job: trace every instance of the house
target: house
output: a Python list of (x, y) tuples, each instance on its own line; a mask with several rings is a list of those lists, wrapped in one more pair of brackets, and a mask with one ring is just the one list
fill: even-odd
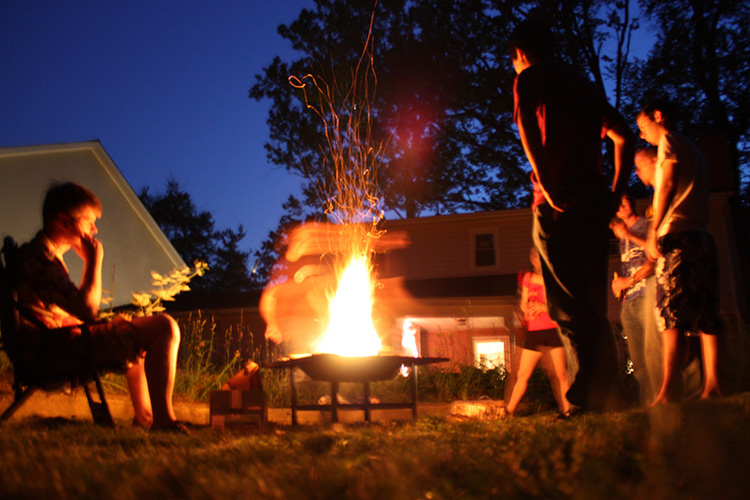
[[(379, 253), (376, 257), (375, 268), (379, 285), (375, 293), (375, 316), (384, 344), (398, 351), (404, 328), (412, 329), (421, 356), (450, 358), (452, 362), (488, 367), (500, 365), (512, 371), (516, 347), (526, 334), (516, 315), (519, 273), (530, 268), (529, 257), (532, 216), (530, 208), (499, 211), (448, 215), (385, 221), (380, 227), (387, 233), (404, 233), (410, 242), (408, 246)], [(711, 231), (718, 244), (721, 273), (721, 311), (730, 321), (741, 322), (748, 312), (740, 269), (739, 252), (734, 239), (733, 223), (729, 206), (732, 192), (722, 191), (711, 193)], [(242, 322), (252, 332), (257, 345), (263, 327), (256, 294), (243, 294), (233, 297), (204, 295), (197, 302), (192, 293), (178, 296), (176, 304), (169, 304), (169, 311), (178, 318), (184, 318), (202, 304), (202, 315), (214, 318), (217, 331), (223, 326), (239, 327)], [(288, 299), (288, 309), (281, 316), (298, 330), (314, 325), (318, 318), (308, 311), (300, 312), (295, 299)], [(613, 237), (610, 256), (610, 276), (620, 267), (617, 242)], [(608, 315), (613, 324), (619, 324), (619, 304), (610, 293)], [(649, 200), (638, 200), (642, 212)]]
[[(517, 279), (519, 272), (530, 268), (528, 261), (531, 242), (532, 213), (530, 209), (511, 210), (388, 221), (381, 227), (388, 231), (402, 231), (409, 235), (411, 246), (378, 256), (379, 278), (385, 279), (401, 276), (406, 290), (413, 298), (407, 311), (396, 303), (390, 305), (397, 318), (407, 319), (418, 328), (422, 356), (446, 356), (456, 361), (479, 364), (502, 363), (510, 370), (516, 343), (525, 333), (515, 313), (517, 301)], [(723, 315), (733, 324), (741, 324), (748, 311), (739, 252), (736, 242), (730, 206), (731, 191), (714, 191), (710, 198), (711, 221), (709, 229), (717, 242), (721, 277), (720, 309)], [(617, 240), (612, 238), (609, 276), (621, 270)], [(608, 317), (613, 324), (619, 324), (620, 306), (612, 294), (608, 292)], [(638, 200), (637, 204), (642, 214), (649, 200)]]
[[(96, 223), (99, 230), (98, 238), (104, 243), (103, 286), (113, 299), (113, 306), (130, 304), (132, 292), (146, 292), (153, 289), (151, 271), (166, 274), (176, 268), (185, 267), (184, 262), (145, 208), (99, 141), (36, 146), (0, 148), (0, 237), (11, 236), (20, 244), (31, 239), (42, 226), (41, 210), (45, 194), (51, 183), (72, 181), (90, 188), (103, 203), (103, 218)], [(65, 257), (72, 277), (82, 275), (82, 263), (73, 251)]]

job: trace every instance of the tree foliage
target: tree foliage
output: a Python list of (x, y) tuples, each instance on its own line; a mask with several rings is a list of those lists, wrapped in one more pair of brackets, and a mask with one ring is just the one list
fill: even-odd
[[(322, 212), (326, 201), (317, 188), (330, 181), (325, 147), (321, 147), (325, 127), (317, 115), (307, 112), (302, 91), (289, 84), (288, 77), (310, 75), (326, 85), (326, 90), (344, 111), (357, 66), (369, 35), (372, 45), (367, 55), (374, 68), (367, 81), (372, 146), (386, 145), (379, 163), (378, 196), (389, 216), (406, 217), (462, 211), (478, 211), (526, 206), (529, 200), (528, 168), (512, 121), (512, 89), (514, 76), (504, 42), (516, 24), (528, 16), (545, 17), (560, 37), (562, 57), (589, 73), (603, 91), (605, 74), (613, 73), (620, 81), (626, 69), (628, 44), (634, 25), (629, 15), (629, 3), (582, 0), (565, 2), (478, 0), (439, 2), (423, 0), (316, 0), (314, 10), (303, 10), (292, 24), (279, 26), (279, 34), (290, 41), (301, 57), (289, 62), (276, 58), (257, 78), (249, 93), (251, 98), (273, 100), (268, 117), (270, 139), (266, 146), (269, 160), (306, 179), (303, 202), (312, 212)], [(608, 36), (618, 39), (607, 57), (602, 52)]]
[[(320, 211), (326, 204), (315, 187), (327, 182), (326, 149), (321, 147), (324, 126), (317, 115), (306, 111), (302, 92), (287, 83), (288, 76), (312, 75), (329, 89), (333, 102), (340, 104), (343, 112), (349, 90), (369, 32), (372, 38), (371, 56), (375, 71), (367, 74), (373, 145), (387, 144), (380, 166), (379, 195), (386, 209), (400, 216), (417, 216), (424, 213), (451, 212), (460, 209), (486, 209), (518, 204), (517, 196), (507, 200), (497, 198), (498, 186), (505, 181), (517, 186), (525, 175), (516, 162), (499, 152), (492, 161), (508, 164), (506, 169), (483, 169), (478, 159), (497, 148), (486, 144), (496, 137), (478, 124), (492, 113), (495, 101), (492, 97), (498, 83), (493, 76), (481, 77), (476, 73), (497, 70), (498, 46), (488, 29), (480, 29), (475, 22), (487, 19), (479, 15), (486, 6), (484, 1), (430, 2), (383, 1), (377, 4), (371, 32), (370, 25), (374, 2), (360, 1), (317, 1), (315, 11), (304, 10), (293, 24), (278, 29), (304, 55), (296, 61), (284, 62), (277, 58), (258, 77), (249, 94), (256, 99), (270, 98), (274, 102), (268, 118), (271, 139), (267, 146), (269, 160), (310, 180), (304, 193), (304, 204)], [(469, 97), (484, 94), (487, 107), (472, 106)], [(521, 152), (517, 142), (510, 144), (510, 155), (518, 156)], [(507, 84), (513, 81), (506, 75)]]
[(239, 250), (239, 242), (246, 236), (242, 224), (235, 230), (230, 229), (216, 230), (211, 212), (198, 210), (189, 193), (183, 191), (176, 180), (169, 179), (163, 192), (152, 194), (148, 187), (143, 187), (138, 197), (186, 263), (200, 261), (208, 264), (209, 270), (201, 277), (194, 280), (191, 284), (191, 288), (199, 290), (226, 291), (241, 291), (259, 289), (262, 285), (251, 276), (248, 270), (249, 252)]
[[(367, 107), (370, 146), (378, 151), (376, 193), (388, 218), (522, 207), (529, 203), (528, 167), (512, 119), (514, 75), (506, 49), (506, 39), (517, 24), (528, 17), (542, 18), (551, 26), (559, 44), (559, 57), (587, 74), (632, 124), (640, 105), (656, 96), (669, 96), (685, 111), (683, 129), (695, 138), (702, 134), (724, 134), (729, 140), (735, 171), (747, 170), (750, 111), (750, 3), (739, 0), (632, 0), (567, 0), (563, 2), (536, 0), (315, 0), (315, 7), (303, 10), (292, 24), (278, 26), (278, 33), (292, 44), (298, 56), (287, 61), (276, 57), (258, 76), (248, 95), (255, 100), (269, 99), (267, 159), (304, 179), (302, 199), (290, 204), (295, 214), (285, 221), (324, 218), (332, 181), (330, 150), (326, 145), (326, 131), (335, 116), (342, 124)], [(308, 109), (309, 88), (289, 84), (289, 77), (314, 78), (332, 105), (326, 121)], [(654, 36), (654, 48), (644, 60), (630, 56), (633, 38)], [(270, 260), (270, 252), (284, 239), (278, 230), (260, 253)], [(369, 72), (354, 71), (364, 59)], [(365, 93), (352, 100), (355, 87)]]

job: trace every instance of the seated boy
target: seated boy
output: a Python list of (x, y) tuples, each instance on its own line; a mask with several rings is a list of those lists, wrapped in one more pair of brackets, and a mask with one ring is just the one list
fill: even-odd
[[(65, 328), (54, 334), (43, 334), (29, 321), (22, 322), (37, 356), (37, 363), (41, 358), (50, 371), (63, 368), (65, 360), (82, 354), (85, 348), (77, 325), (97, 321), (102, 292), (103, 245), (94, 237), (97, 233), (96, 220), (101, 216), (102, 206), (97, 197), (86, 188), (72, 182), (53, 186), (48, 190), (43, 207), (43, 229), (29, 242), (21, 246), (18, 253), (19, 278), (18, 289), (18, 302), (28, 309), (48, 328)], [(127, 367), (126, 376), (135, 413), (134, 423), (146, 428), (183, 431), (185, 427), (176, 420), (172, 404), (172, 399), (180, 334), (177, 323), (168, 314), (130, 319), (120, 316), (111, 321), (97, 322), (90, 325), (92, 355), (98, 367)], [(83, 276), (79, 287), (72, 283), (63, 257), (71, 248), (83, 261)]]

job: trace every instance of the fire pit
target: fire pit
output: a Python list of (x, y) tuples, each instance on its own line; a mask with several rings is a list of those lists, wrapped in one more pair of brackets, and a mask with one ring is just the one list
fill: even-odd
[[(417, 366), (450, 361), (446, 358), (411, 357), (401, 356), (379, 356), (351, 357), (322, 353), (271, 363), (266, 366), (275, 369), (290, 369), (290, 377), (292, 424), (297, 425), (297, 411), (330, 411), (332, 422), (338, 422), (338, 409), (358, 409), (364, 411), (366, 421), (371, 422), (371, 409), (398, 409), (411, 408), (413, 417), (417, 416)], [(415, 369), (412, 381), (411, 401), (398, 403), (375, 403), (370, 400), (370, 383), (376, 381), (394, 379), (402, 365)], [(331, 386), (331, 404), (301, 405), (297, 404), (297, 391), (294, 371), (297, 367), (313, 380), (329, 382)], [(364, 387), (363, 403), (339, 403), (338, 398), (339, 384), (342, 382), (362, 383)]]

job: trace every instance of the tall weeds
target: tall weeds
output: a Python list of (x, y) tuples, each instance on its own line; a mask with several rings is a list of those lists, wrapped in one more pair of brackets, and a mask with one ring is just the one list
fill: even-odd
[(241, 346), (243, 334), (253, 335), (241, 324), (230, 327), (221, 335), (217, 335), (216, 324), (213, 320), (205, 317), (199, 311), (195, 317), (191, 314), (188, 320), (180, 324), (181, 330), (181, 343), (178, 355), (178, 374), (175, 385), (175, 394), (179, 397), (195, 401), (207, 401), (209, 391), (219, 389), (225, 381), (241, 368), (242, 355), (239, 348), (233, 349), (234, 345)]

